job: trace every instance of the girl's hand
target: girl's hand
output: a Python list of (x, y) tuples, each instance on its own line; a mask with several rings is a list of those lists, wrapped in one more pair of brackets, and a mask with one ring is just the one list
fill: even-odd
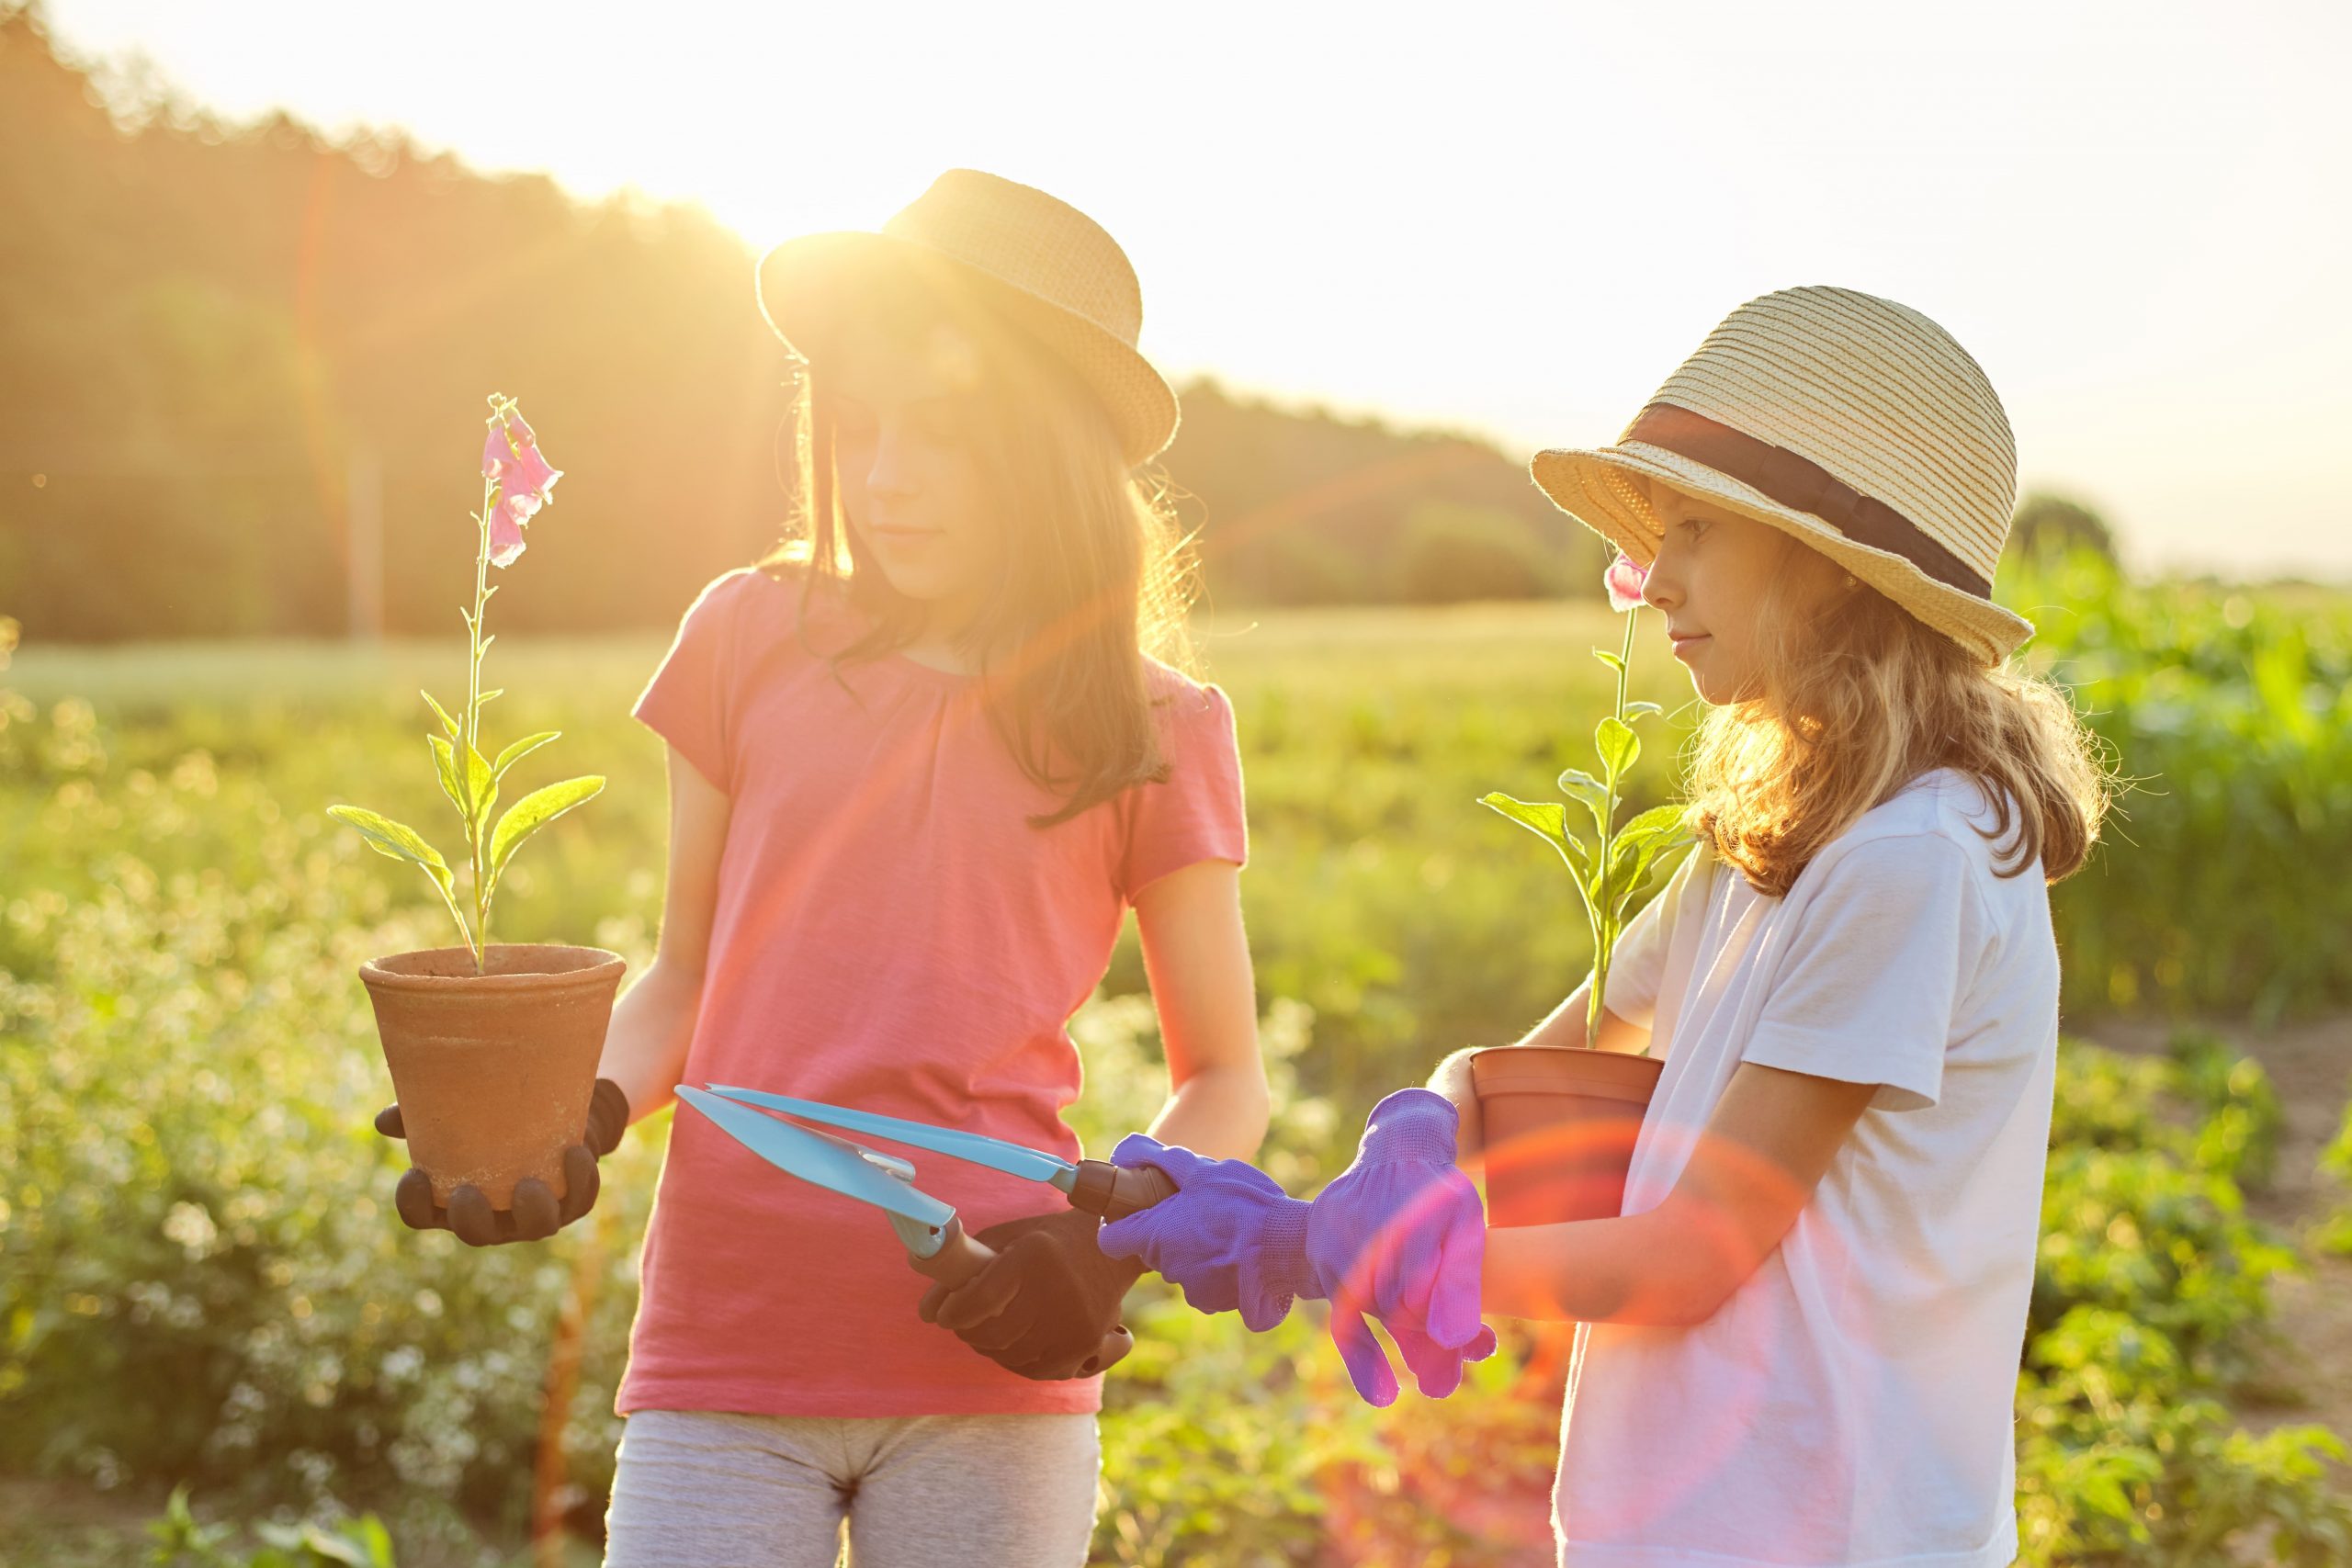
[(981, 1271), (955, 1290), (934, 1283), (919, 1308), (922, 1319), (945, 1326), (979, 1352), (1020, 1375), (1042, 1382), (1075, 1378), (1119, 1322), (1124, 1295), (1141, 1271), (1136, 1265), (1106, 1257), (1096, 1242), (1101, 1222), (1091, 1213), (1068, 1210), (1006, 1222), (978, 1233), (976, 1239), (998, 1254)]
[(1370, 1404), (1385, 1407), (1398, 1393), (1394, 1371), (1365, 1319), (1376, 1316), (1387, 1326), (1426, 1397), (1443, 1398), (1460, 1385), (1464, 1363), (1485, 1359), (1496, 1349), (1496, 1336), (1481, 1323), (1480, 1289), (1486, 1232), (1483, 1207), (1468, 1178), (1456, 1168), (1455, 1108), (1430, 1089), (1407, 1089), (1387, 1096), (1372, 1114), (1355, 1162), (1312, 1202), (1306, 1246), (1320, 1290), (1332, 1303), (1331, 1331), (1358, 1392)]
[(1272, 1179), (1241, 1159), (1210, 1159), (1137, 1133), (1121, 1140), (1112, 1158), (1120, 1168), (1155, 1167), (1177, 1183), (1178, 1194), (1102, 1229), (1100, 1248), (1114, 1258), (1133, 1258), (1181, 1286), (1190, 1305), (1205, 1314), (1238, 1310), (1250, 1332), (1266, 1332), (1283, 1320), (1296, 1297), (1320, 1297), (1306, 1254), (1309, 1204), (1288, 1197)]
[[(412, 1230), (446, 1229), (472, 1247), (545, 1239), (589, 1212), (600, 1191), (598, 1160), (616, 1147), (629, 1121), (629, 1105), (618, 1084), (602, 1077), (595, 1081), (582, 1141), (565, 1150), (563, 1161), (567, 1192), (560, 1203), (546, 1183), (533, 1177), (516, 1182), (510, 1210), (493, 1210), (482, 1190), (469, 1183), (456, 1187), (446, 1209), (435, 1203), (429, 1172), (413, 1165), (395, 1185), (395, 1209)], [(406, 1131), (397, 1102), (378, 1114), (373, 1124), (379, 1134), (404, 1140)]]

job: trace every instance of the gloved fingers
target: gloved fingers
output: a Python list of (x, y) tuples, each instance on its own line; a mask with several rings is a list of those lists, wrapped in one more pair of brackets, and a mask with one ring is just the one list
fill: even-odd
[(1420, 1392), (1429, 1398), (1445, 1398), (1461, 1385), (1464, 1362), (1482, 1360), (1494, 1352), (1497, 1342), (1491, 1330), (1482, 1326), (1467, 1344), (1457, 1347), (1442, 1346), (1417, 1325), (1389, 1323), (1390, 1333), (1408, 1368), (1414, 1372)]
[(395, 1208), (404, 1224), (415, 1231), (446, 1228), (446, 1224), (435, 1205), (430, 1178), (424, 1170), (412, 1166), (399, 1179), (394, 1190)]
[(1430, 1287), (1426, 1318), (1430, 1337), (1442, 1346), (1468, 1345), (1481, 1331), (1482, 1301), (1481, 1281), (1485, 1236), (1484, 1222), (1474, 1193), (1470, 1194), (1466, 1212), (1459, 1208), (1445, 1232), (1434, 1280)]
[(601, 1180), (597, 1156), (586, 1145), (573, 1145), (564, 1151), (563, 1159), (566, 1190), (558, 1220), (558, 1229), (569, 1224), (591, 1211), (599, 1194)]
[(1284, 1320), (1295, 1303), (1292, 1294), (1270, 1292), (1261, 1289), (1241, 1292), (1238, 1304), (1245, 1328), (1253, 1333), (1267, 1333)]
[(1359, 1162), (1366, 1165), (1410, 1162), (1451, 1168), (1454, 1165), (1459, 1112), (1450, 1100), (1433, 1090), (1418, 1087), (1397, 1090), (1385, 1097), (1371, 1112), (1360, 1147)]
[(952, 1292), (949, 1286), (943, 1280), (933, 1280), (919, 1303), (918, 1314), (924, 1323), (936, 1323), (938, 1307)]
[(1146, 1134), (1127, 1134), (1114, 1149), (1111, 1163), (1124, 1169), (1148, 1166), (1159, 1169), (1182, 1189), (1205, 1161), (1193, 1151), (1180, 1145), (1166, 1145)]
[(497, 1215), (485, 1194), (470, 1183), (460, 1185), (452, 1191), (447, 1207), (448, 1226), (467, 1245), (479, 1247), (496, 1244), (502, 1240)]
[(1436, 1344), (1420, 1329), (1404, 1322), (1388, 1323), (1391, 1337), (1408, 1370), (1412, 1371), (1421, 1393), (1430, 1398), (1444, 1398), (1458, 1387), (1462, 1378), (1462, 1358), (1459, 1352)]
[(400, 1107), (396, 1102), (382, 1109), (375, 1117), (373, 1126), (378, 1133), (390, 1138), (405, 1139), (404, 1125)]
[(1179, 1214), (1171, 1206), (1181, 1200), (1171, 1200), (1102, 1226), (1096, 1235), (1097, 1247), (1106, 1258), (1139, 1259), (1155, 1271), (1159, 1271), (1161, 1258), (1158, 1247), (1163, 1232)]
[(1214, 1269), (1196, 1278), (1179, 1281), (1184, 1299), (1195, 1311), (1206, 1315), (1235, 1311), (1242, 1307), (1242, 1298), (1233, 1269)]
[(1329, 1329), (1357, 1393), (1370, 1404), (1384, 1408), (1394, 1403), (1398, 1386), (1388, 1359), (1363, 1315), (1351, 1305), (1334, 1302)]
[(546, 1182), (537, 1178), (525, 1178), (516, 1182), (512, 1199), (511, 1219), (514, 1240), (541, 1240), (554, 1235), (562, 1222), (558, 1201)]
[(1098, 1337), (1080, 1350), (1068, 1354), (1047, 1354), (1008, 1368), (1020, 1375), (1034, 1381), (1047, 1382), (1066, 1381), (1093, 1374), (1085, 1370), (1087, 1362), (1099, 1352), (1102, 1337)]
[(1023, 1342), (1049, 1337), (1040, 1332), (1038, 1304), (1018, 1296), (1001, 1311), (956, 1332), (967, 1344), (984, 1354), (1005, 1362), (1003, 1353), (1020, 1348), (1023, 1352), (1012, 1360), (1033, 1359), (1053, 1348), (1050, 1345), (1027, 1345)]
[(1001, 1253), (978, 1274), (941, 1300), (936, 1308), (933, 1321), (960, 1336), (969, 1328), (1001, 1313), (1019, 1293), (1021, 1287), (1020, 1268), (1007, 1265), (1012, 1253)]
[(599, 1157), (614, 1151), (628, 1124), (629, 1108), (626, 1095), (618, 1084), (610, 1078), (599, 1077), (593, 1087), (590, 1111), (582, 1141), (593, 1156)]
[(1073, 1357), (1057, 1352), (1014, 1361), (999, 1360), (1009, 1371), (1026, 1379), (1041, 1382), (1064, 1381), (1078, 1375), (1078, 1370), (1085, 1357)]

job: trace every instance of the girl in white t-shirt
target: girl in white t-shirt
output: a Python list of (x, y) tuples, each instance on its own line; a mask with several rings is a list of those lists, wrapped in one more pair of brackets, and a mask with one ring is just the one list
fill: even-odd
[[(1999, 402), (1977, 364), (1938, 325), (1906, 307), (1843, 289), (1808, 288), (1766, 296), (1734, 311), (1610, 448), (1540, 454), (1533, 473), (1550, 496), (1648, 570), (1644, 589), (1707, 707), (1690, 757), (1690, 820), (1700, 844), (1626, 933), (1610, 975), (1600, 1039), (1589, 1042), (1582, 987), (1521, 1043), (1653, 1052), (1663, 1072), (1632, 1158), (1622, 1218), (1487, 1231), (1481, 1275), (1487, 1313), (1577, 1322), (1555, 1505), (1561, 1562), (1585, 1568), (1995, 1568), (2016, 1556), (2012, 1402), (2030, 1292), (2057, 1038), (2059, 973), (2045, 887), (2083, 864), (2106, 805), (2101, 765), (2064, 696), (2007, 661), (2032, 628), (1990, 599), (2015, 496), (2014, 444)], [(1145, 1260), (1211, 1297), (1220, 1260), (1293, 1282), (1336, 1271), (1269, 1263), (1293, 1226), (1250, 1228), (1205, 1161), (1151, 1217)], [(1430, 1303), (1458, 1300), (1471, 1249), (1415, 1244), (1429, 1198), (1401, 1199), (1369, 1293), (1392, 1326), (1426, 1334)], [(1458, 1151), (1474, 1164), (1480, 1129), (1464, 1053), (1431, 1080), (1459, 1111)]]

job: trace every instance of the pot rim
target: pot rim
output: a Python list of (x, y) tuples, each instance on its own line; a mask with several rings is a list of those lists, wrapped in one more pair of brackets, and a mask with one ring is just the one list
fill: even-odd
[(521, 970), (503, 973), (441, 975), (419, 974), (384, 967), (387, 960), (448, 954), (464, 955), (470, 964), (471, 948), (459, 945), (408, 951), (369, 958), (360, 964), (360, 976), (372, 987), (423, 991), (459, 989), (497, 990), (543, 988), (551, 983), (594, 985), (616, 976), (626, 968), (627, 961), (616, 952), (590, 945), (560, 943), (491, 943), (487, 953), (560, 953), (597, 954), (596, 962), (560, 970)]
[(1634, 1090), (1634, 1098), (1647, 1099), (1662, 1074), (1663, 1056), (1604, 1051), (1592, 1047), (1539, 1046), (1490, 1047), (1473, 1055), (1470, 1066), (1474, 1091), (1480, 1095), (1528, 1093), (1627, 1097), (1626, 1090)]

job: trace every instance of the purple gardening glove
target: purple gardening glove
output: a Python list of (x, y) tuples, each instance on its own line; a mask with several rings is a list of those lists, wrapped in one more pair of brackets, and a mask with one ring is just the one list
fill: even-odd
[(1102, 1228), (1098, 1246), (1109, 1257), (1136, 1258), (1181, 1287), (1189, 1304), (1205, 1314), (1238, 1310), (1250, 1331), (1265, 1332), (1283, 1320), (1296, 1296), (1318, 1297), (1306, 1253), (1309, 1204), (1288, 1197), (1273, 1180), (1244, 1161), (1206, 1158), (1181, 1146), (1166, 1146), (1138, 1133), (1123, 1139), (1114, 1151), (1112, 1163), (1125, 1168), (1151, 1165), (1177, 1182), (1178, 1194)]
[(1460, 1385), (1464, 1362), (1483, 1359), (1496, 1349), (1496, 1337), (1479, 1319), (1485, 1216), (1474, 1186), (1455, 1166), (1456, 1110), (1444, 1097), (1416, 1087), (1391, 1093), (1373, 1111), (1355, 1162), (1312, 1201), (1306, 1243), (1315, 1278), (1332, 1305), (1331, 1332), (1360, 1395), (1377, 1407), (1391, 1404), (1398, 1390), (1395, 1373), (1365, 1318), (1377, 1316), (1388, 1329), (1424, 1395), (1442, 1399)]

